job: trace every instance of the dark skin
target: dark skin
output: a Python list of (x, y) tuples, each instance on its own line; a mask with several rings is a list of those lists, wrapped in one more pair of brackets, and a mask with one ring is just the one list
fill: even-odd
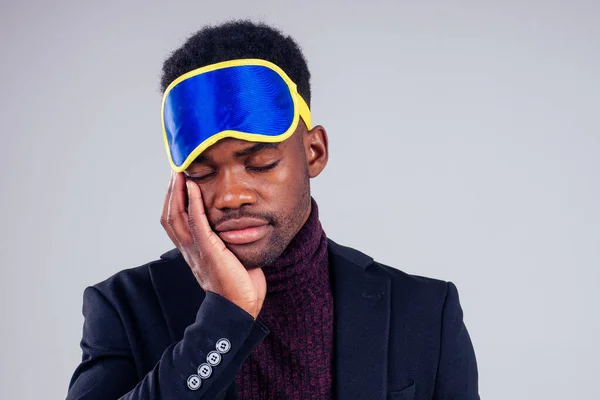
[[(318, 125), (309, 131), (301, 120), (294, 134), (285, 141), (278, 144), (261, 144), (230, 138), (221, 140), (208, 149), (183, 173), (173, 173), (163, 208), (161, 223), (174, 243), (182, 253), (203, 290), (220, 294), (247, 311), (256, 318), (262, 306), (266, 292), (266, 282), (261, 268), (272, 264), (282, 253), (307, 220), (311, 211), (309, 179), (318, 176), (325, 167), (328, 160), (328, 139), (325, 129)], [(259, 239), (246, 244), (225, 243), (221, 238), (228, 239), (222, 232), (214, 232), (224, 225), (240, 219), (251, 218), (264, 222)]]

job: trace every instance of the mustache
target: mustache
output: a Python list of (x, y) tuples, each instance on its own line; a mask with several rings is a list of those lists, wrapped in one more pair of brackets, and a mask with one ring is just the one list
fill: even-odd
[(231, 220), (244, 218), (244, 217), (260, 219), (272, 225), (276, 225), (278, 220), (277, 215), (271, 212), (256, 212), (244, 210), (234, 210), (223, 213), (223, 216), (213, 221), (209, 221), (209, 226), (214, 230), (216, 226), (227, 221)]

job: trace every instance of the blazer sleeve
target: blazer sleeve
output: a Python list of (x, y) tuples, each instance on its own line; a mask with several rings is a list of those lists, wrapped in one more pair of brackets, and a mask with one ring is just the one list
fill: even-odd
[(478, 370), (473, 345), (463, 320), (463, 313), (460, 305), (458, 292), (456, 286), (451, 282), (447, 282), (447, 292), (443, 308), (441, 334), (441, 344), (434, 399), (439, 400), (449, 400), (453, 399), (468, 400), (479, 400), (478, 387)]
[[(169, 346), (153, 369), (143, 377), (138, 376), (124, 326), (115, 308), (97, 288), (89, 287), (84, 293), (83, 313), (84, 317), (83, 337), (81, 342), (82, 362), (77, 368), (70, 382), (67, 400), (85, 400), (197, 399), (218, 399), (223, 397), (250, 352), (270, 333), (267, 327), (244, 310), (220, 295), (208, 291), (197, 313), (195, 322), (186, 328), (182, 340)], [(203, 379), (198, 376), (198, 367), (207, 361), (209, 353), (215, 351), (217, 342), (222, 343), (221, 338), (229, 341), (230, 346), (225, 345), (226, 352), (221, 350), (218, 364), (212, 367), (211, 375)]]

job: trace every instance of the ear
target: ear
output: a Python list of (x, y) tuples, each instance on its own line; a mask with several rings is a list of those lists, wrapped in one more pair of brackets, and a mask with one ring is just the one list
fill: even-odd
[(328, 160), (328, 137), (325, 128), (319, 125), (317, 125), (310, 130), (305, 132), (304, 137), (304, 143), (306, 159), (308, 169), (309, 177), (313, 178), (319, 175), (323, 170), (327, 164)]

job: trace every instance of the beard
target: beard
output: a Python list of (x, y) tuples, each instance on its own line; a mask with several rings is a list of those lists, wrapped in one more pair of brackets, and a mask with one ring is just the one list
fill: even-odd
[(270, 234), (257, 242), (241, 245), (237, 245), (225, 243), (226, 247), (233, 253), (247, 270), (272, 266), (279, 258), (302, 227), (308, 217), (311, 202), (310, 193), (310, 185), (308, 176), (300, 191), (300, 195), (295, 197), (296, 201), (288, 206), (284, 211), (278, 212), (253, 212), (242, 208), (231, 213), (225, 215), (216, 223), (234, 218), (250, 217), (257, 218), (267, 221), (272, 229)]

